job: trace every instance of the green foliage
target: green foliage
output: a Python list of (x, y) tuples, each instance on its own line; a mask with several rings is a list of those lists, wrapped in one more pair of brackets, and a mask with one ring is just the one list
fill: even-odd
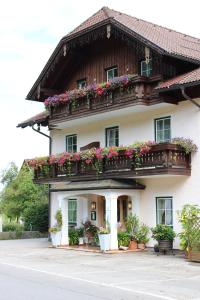
[(149, 240), (148, 236), (149, 232), (150, 231), (148, 226), (144, 224), (140, 224), (142, 225), (139, 225), (138, 231), (136, 233), (136, 239), (138, 243), (142, 243), (146, 244)]
[(79, 227), (81, 228), (77, 228), (79, 238), (83, 238), (84, 236), (84, 227)]
[(138, 216), (130, 214), (130, 216), (129, 214), (127, 218), (126, 225), (127, 231), (131, 237), (131, 239), (136, 239), (136, 234), (138, 230), (139, 226), (139, 220)]
[(23, 225), (12, 222), (10, 223), (3, 224), (3, 232), (7, 232), (12, 231), (10, 232), (21, 231), (19, 230), (23, 231), (24, 227)]
[(55, 218), (57, 222), (57, 225), (60, 229), (62, 226), (62, 212), (60, 208), (59, 210), (57, 210), (55, 217)]
[(90, 238), (95, 237), (98, 233), (98, 227), (91, 223), (91, 221), (87, 220), (84, 224), (83, 222), (84, 231), (86, 236), (88, 236)]
[(11, 162), (8, 168), (2, 171), (0, 176), (1, 180), (0, 179), (1, 184), (5, 185), (6, 186), (13, 182), (13, 180), (17, 177), (18, 173), (18, 169), (15, 163), (13, 162)]
[(192, 205), (186, 204), (180, 212), (178, 212), (178, 219), (182, 226), (182, 231), (179, 235), (181, 242), (181, 247), (185, 250), (189, 250), (187, 251), (194, 250), (200, 250), (200, 207), (197, 205)]
[(131, 239), (130, 234), (128, 232), (122, 231), (120, 232), (118, 232), (118, 243), (119, 247), (121, 246), (128, 247), (130, 243)]
[(34, 184), (32, 180), (33, 176), (32, 170), (30, 170), (25, 164), (17, 174), (17, 167), (12, 163), (10, 167), (2, 173), (1, 181), (5, 186), (1, 194), (1, 199), (0, 208), (3, 213), (11, 220), (17, 220), (22, 216), (25, 218), (24, 214), (25, 210), (29, 208), (29, 206), (35, 205), (42, 203), (47, 203), (48, 193), (48, 189), (47, 185), (38, 185)]
[(78, 230), (74, 228), (70, 228), (69, 231), (69, 244), (72, 245), (78, 245), (79, 243), (79, 232)]
[(24, 210), (23, 214), (24, 224), (25, 230), (30, 230), (42, 232), (47, 232), (48, 230), (48, 204), (46, 203), (32, 203)]
[(172, 228), (169, 226), (161, 224), (157, 224), (156, 227), (155, 227), (151, 229), (152, 233), (152, 238), (158, 241), (161, 240), (172, 240), (174, 239), (176, 235)]

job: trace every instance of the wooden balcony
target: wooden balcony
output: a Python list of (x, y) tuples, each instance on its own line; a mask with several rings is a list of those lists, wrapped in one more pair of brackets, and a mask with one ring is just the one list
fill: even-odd
[(184, 175), (189, 176), (191, 173), (191, 165), (190, 163), (191, 155), (185, 153), (184, 149), (177, 145), (171, 144), (166, 144), (154, 145), (149, 153), (143, 155), (140, 159), (130, 158), (121, 153), (117, 157), (110, 159), (103, 159), (100, 173), (97, 173), (92, 164), (86, 165), (80, 161), (72, 162), (69, 171), (69, 166), (66, 165), (60, 166), (56, 163), (51, 165), (44, 165), (36, 170), (34, 176), (34, 183), (48, 183), (70, 181), (79, 181), (99, 179), (120, 178), (136, 178), (149, 176), (176, 175)]
[(140, 76), (136, 76), (131, 86), (127, 89), (123, 89), (117, 88), (108, 95), (104, 96), (92, 97), (83, 97), (78, 99), (75, 103), (71, 102), (55, 107), (50, 109), (50, 124), (56, 124), (57, 122), (61, 122), (69, 120), (103, 112), (108, 111), (119, 109), (124, 107), (138, 105), (151, 105), (165, 101), (159, 98), (159, 95), (154, 89), (157, 84), (161, 79), (161, 75), (148, 78)]

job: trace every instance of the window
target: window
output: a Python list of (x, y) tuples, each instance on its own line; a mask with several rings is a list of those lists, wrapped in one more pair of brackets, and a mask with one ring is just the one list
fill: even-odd
[(69, 199), (68, 202), (68, 221), (69, 225), (77, 225), (77, 200), (75, 199)]
[(66, 151), (70, 153), (77, 152), (77, 135), (68, 135), (70, 136), (66, 136)]
[(171, 117), (165, 117), (163, 118), (155, 119), (155, 141), (158, 142), (169, 142), (171, 139)]
[(78, 80), (77, 83), (77, 87), (78, 89), (82, 89), (85, 88), (87, 83), (86, 84), (86, 79), (80, 79), (82, 80)]
[(156, 198), (156, 204), (157, 224), (163, 224), (171, 226), (173, 225), (173, 216), (172, 201), (172, 197), (160, 197)]
[(106, 128), (106, 147), (117, 146), (119, 146), (119, 128), (117, 125), (116, 127)]
[(118, 76), (118, 71), (117, 67), (112, 67), (114, 68), (110, 68), (106, 70), (107, 80), (108, 81), (113, 79), (113, 78)]
[(151, 58), (147, 64), (146, 60), (142, 61), (141, 62), (141, 76), (151, 77), (150, 76), (152, 75), (152, 60)]

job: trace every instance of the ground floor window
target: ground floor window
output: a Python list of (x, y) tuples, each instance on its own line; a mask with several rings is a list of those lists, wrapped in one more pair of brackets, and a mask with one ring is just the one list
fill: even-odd
[(157, 220), (157, 224), (163, 224), (171, 226), (173, 225), (173, 212), (172, 203), (173, 201), (172, 197), (157, 197), (156, 200), (156, 210)]
[(68, 202), (68, 221), (69, 225), (74, 226), (78, 225), (77, 224), (77, 200), (75, 199), (69, 199)]

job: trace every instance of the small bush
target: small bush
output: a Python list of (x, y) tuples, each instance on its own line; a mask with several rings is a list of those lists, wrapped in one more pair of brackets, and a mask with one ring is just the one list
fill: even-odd
[(13, 232), (22, 231), (24, 230), (24, 226), (20, 224), (14, 223), (6, 223), (8, 224), (4, 224), (3, 227), (3, 232)]
[(118, 232), (118, 243), (119, 247), (121, 246), (128, 247), (130, 243), (131, 239), (131, 237), (129, 233), (128, 232), (120, 231), (122, 232)]
[(74, 228), (70, 228), (69, 231), (69, 244), (72, 245), (78, 245), (79, 243), (79, 232), (78, 230)]
[(30, 231), (48, 232), (48, 204), (46, 203), (33, 203), (26, 209), (25, 210), (23, 215), (24, 223), (25, 230)]
[(152, 233), (152, 238), (158, 241), (161, 240), (174, 240), (174, 239), (176, 235), (172, 228), (169, 226), (161, 224), (157, 224), (156, 227), (155, 227), (151, 229)]

